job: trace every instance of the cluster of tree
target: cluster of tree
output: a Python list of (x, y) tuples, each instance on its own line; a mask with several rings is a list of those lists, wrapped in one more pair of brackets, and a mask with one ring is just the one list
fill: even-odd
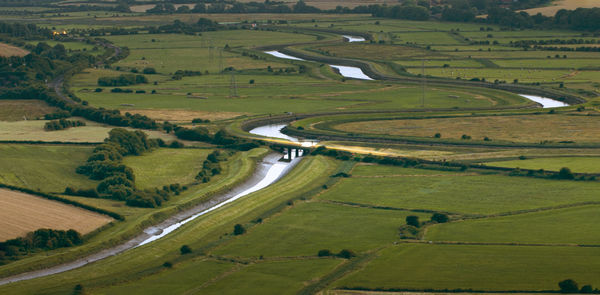
[(205, 183), (209, 181), (211, 177), (220, 174), (222, 169), (219, 162), (227, 160), (227, 156), (217, 150), (216, 150), (207, 156), (207, 159), (203, 163), (203, 167), (201, 171), (196, 175), (196, 179)]
[(199, 32), (214, 31), (221, 29), (226, 27), (221, 25), (216, 22), (206, 18), (200, 18), (196, 23), (192, 24), (185, 23), (179, 20), (176, 20), (171, 24), (164, 25), (156, 27), (149, 27), (148, 32), (152, 34), (166, 33), (181, 34), (194, 34)]
[(135, 190), (131, 195), (126, 198), (126, 205), (135, 207), (152, 208), (161, 206), (163, 201), (168, 201), (172, 195), (179, 195), (183, 191), (188, 188), (179, 184), (172, 184), (168, 186), (164, 186), (160, 189), (156, 188), (153, 190)]
[(0, 264), (4, 264), (9, 261), (18, 259), (19, 256), (28, 254), (28, 253), (39, 250), (48, 250), (77, 245), (84, 243), (82, 237), (77, 231), (71, 229), (67, 231), (62, 230), (44, 229), (39, 229), (33, 232), (30, 232), (24, 237), (8, 240), (4, 242), (0, 242)]
[(176, 137), (183, 140), (206, 142), (232, 149), (243, 150), (249, 150), (261, 146), (255, 141), (231, 136), (223, 130), (218, 131), (213, 136), (205, 127), (197, 127), (190, 129), (174, 125), (168, 124), (163, 127), (176, 131), (175, 132)]
[(147, 78), (143, 75), (123, 74), (116, 77), (100, 77), (97, 82), (99, 86), (126, 86), (140, 84), (148, 83)]
[(95, 180), (101, 180), (95, 190), (76, 190), (72, 188), (67, 188), (64, 193), (82, 196), (108, 198), (125, 202), (129, 206), (152, 208), (160, 206), (163, 201), (167, 201), (173, 195), (177, 195), (187, 188), (178, 184), (173, 184), (159, 188), (147, 190), (138, 190), (135, 186), (135, 177), (132, 169), (121, 163), (122, 158), (129, 155), (139, 155), (156, 147), (165, 145), (164, 141), (157, 139), (148, 139), (145, 133), (138, 131), (130, 131), (120, 128), (115, 128), (109, 132), (109, 136), (104, 143), (96, 147), (85, 164), (77, 168), (77, 173), (84, 174)]
[(202, 1), (201, 3), (197, 3), (191, 8), (185, 5), (177, 8), (171, 3), (161, 3), (157, 4), (152, 8), (146, 11), (148, 13), (162, 14), (167, 13), (318, 13), (323, 11), (315, 7), (307, 5), (301, 0), (291, 7), (280, 1), (250, 2), (246, 3), (234, 1)]
[(51, 120), (62, 119), (67, 118), (71, 116), (70, 112), (69, 112), (62, 110), (58, 110), (52, 113), (46, 114), (44, 116), (45, 121), (46, 120)]
[(565, 279), (567, 280), (560, 281), (558, 284), (561, 293), (572, 293), (589, 294), (596, 293), (596, 294), (600, 293), (600, 291), (598, 288), (594, 289), (591, 285), (585, 285), (580, 288), (578, 287), (578, 283), (575, 281), (571, 279)]
[(596, 181), (596, 176), (592, 175), (583, 175), (585, 174), (578, 175), (574, 174), (569, 168), (563, 167), (557, 172), (545, 171), (544, 169), (534, 170), (528, 170), (524, 171), (519, 168), (513, 170), (508, 174), (511, 176), (523, 176), (539, 178), (553, 179), (570, 180), (585, 181), (587, 180), (592, 181)]
[(349, 259), (356, 256), (356, 255), (352, 250), (344, 249), (340, 251), (340, 252), (336, 254), (327, 249), (323, 249), (318, 251), (317, 256), (320, 257), (328, 257), (333, 256), (341, 258)]
[(578, 39), (572, 38), (574, 39), (560, 39), (538, 40), (525, 40), (509, 41), (509, 45), (513, 47), (522, 47), (527, 48), (538, 45), (549, 45), (558, 44), (562, 45), (571, 44), (596, 44), (598, 40), (594, 39)]
[(193, 76), (201, 76), (203, 72), (199, 71), (183, 70), (177, 70), (174, 74), (172, 78), (174, 80), (180, 80), (184, 77)]
[(73, 127), (86, 126), (85, 122), (79, 120), (73, 121), (75, 120), (58, 119), (60, 120), (55, 120), (48, 122), (46, 122), (44, 126), (44, 130), (49, 131), (62, 130), (67, 129)]

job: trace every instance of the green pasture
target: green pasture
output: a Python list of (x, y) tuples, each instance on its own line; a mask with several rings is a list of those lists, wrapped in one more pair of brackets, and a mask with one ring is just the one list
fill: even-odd
[(483, 242), (505, 243), (566, 244), (579, 244), (596, 245), (600, 244), (600, 238), (595, 233), (599, 229), (600, 215), (600, 207), (596, 205), (552, 210), (509, 216), (462, 221), (436, 225), (428, 228), (425, 239), (429, 240), (438, 241)]
[(523, 68), (557, 68), (580, 69), (584, 69), (590, 67), (600, 67), (600, 63), (599, 63), (594, 59), (563, 59), (565, 58), (558, 59), (554, 57), (550, 59), (546, 58), (534, 59), (516, 59), (512, 60), (504, 59), (498, 59), (492, 61), (500, 67)]
[[(71, 83), (76, 94), (84, 100), (95, 106), (128, 111), (128, 109), (182, 109), (196, 111), (254, 113), (311, 112), (368, 109), (391, 109), (422, 108), (422, 88), (413, 84), (382, 84), (375, 82), (320, 80), (303, 75), (291, 74), (272, 75), (245, 73), (235, 75), (237, 97), (230, 97), (232, 84), (230, 75), (207, 75), (184, 78), (180, 80), (170, 80), (160, 75), (146, 75), (151, 79), (156, 79), (158, 86), (151, 83), (120, 88), (146, 91), (142, 94), (132, 93), (110, 93), (111, 87), (101, 87), (103, 92), (95, 92), (98, 76), (117, 74), (113, 71), (87, 71), (74, 77)], [(424, 107), (437, 108), (478, 108), (521, 104), (526, 101), (513, 94), (487, 89), (471, 89), (462, 87), (428, 86)], [(154, 89), (157, 94), (151, 94)]]
[(477, 67), (483, 67), (485, 66), (476, 60), (470, 59), (462, 59), (440, 60), (425, 60), (424, 62), (421, 60), (409, 59), (411, 60), (399, 60), (394, 62), (406, 67), (411, 67), (420, 68), (424, 65), (426, 67), (444, 67), (444, 65), (448, 65), (448, 67), (456, 68), (457, 67), (468, 67), (472, 68)]
[(431, 46), (431, 50), (434, 51), (440, 52), (440, 55), (448, 55), (447, 51), (448, 52), (458, 52), (487, 51), (489, 50), (494, 51), (518, 51), (522, 50), (521, 48), (513, 47), (502, 46), (490, 44), (489, 45), (435, 45)]
[[(561, 81), (584, 82), (593, 82), (600, 81), (600, 73), (594, 72), (587, 73), (588, 71), (575, 72), (570, 70), (551, 70), (529, 69), (508, 69), (486, 68), (470, 68), (466, 69), (446, 68), (424, 68), (425, 75), (449, 78), (455, 78), (459, 77), (463, 79), (483, 78), (487, 81), (493, 82), (495, 79), (512, 83), (515, 78), (520, 82), (554, 82)], [(422, 73), (422, 69), (418, 68), (409, 68), (408, 71), (413, 74), (418, 74)]]
[(450, 289), (469, 289), (485, 291), (500, 291), (523, 290), (531, 291), (558, 290), (558, 282), (570, 278), (582, 285), (588, 284), (599, 285), (600, 279), (597, 275), (600, 265), (600, 248), (560, 247), (503, 246), (481, 245), (448, 245), (402, 244), (396, 246), (392, 246), (378, 253), (376, 258), (363, 268), (334, 283), (334, 288), (350, 287), (414, 289), (420, 290), (427, 289), (441, 290)]
[(571, 169), (571, 171), (581, 173), (600, 173), (600, 158), (596, 157), (552, 157), (550, 158), (539, 158), (520, 160), (514, 160), (494, 162), (488, 162), (484, 165), (493, 166), (514, 168), (533, 169), (535, 170), (542, 169), (549, 171), (558, 171), (564, 167)]
[(340, 260), (328, 259), (313, 259), (307, 260), (269, 261), (250, 265), (203, 288), (197, 291), (204, 294), (296, 294), (309, 283), (328, 273), (336, 266), (340, 264)]
[[(202, 247), (218, 244), (220, 239), (228, 240), (235, 224), (240, 223), (247, 225), (258, 217), (286, 204), (289, 199), (319, 188), (323, 185), (325, 177), (335, 172), (339, 162), (321, 157), (313, 157), (305, 159), (291, 172), (272, 186), (243, 198), (205, 215), (185, 225), (165, 238), (154, 242), (150, 245), (136, 248), (78, 269), (52, 276), (1, 286), (0, 291), (4, 294), (21, 294), (25, 293), (48, 294), (61, 294), (72, 291), (74, 285), (80, 283), (91, 289), (111, 285), (127, 283), (151, 274), (163, 268), (162, 264), (166, 261), (179, 261), (181, 256), (179, 249), (184, 243), (201, 252)], [(192, 188), (182, 196), (171, 200), (168, 204), (181, 204), (182, 200), (194, 196), (210, 196), (209, 192), (218, 188), (223, 189), (226, 184), (240, 178), (246, 172), (231, 168), (226, 173), (227, 177), (216, 182), (212, 181), (196, 190)], [(244, 156), (235, 158), (247, 163), (246, 170), (250, 168), (253, 161)], [(174, 208), (169, 205), (160, 211), (166, 214), (170, 209), (172, 215)], [(310, 275), (304, 280), (310, 280)]]
[(207, 156), (213, 150), (205, 149), (174, 149), (162, 148), (143, 155), (126, 157), (123, 162), (127, 166), (132, 168), (136, 179), (135, 181), (136, 187), (143, 189), (159, 187), (166, 185), (178, 183), (182, 185), (186, 185), (195, 181), (195, 177), (202, 168), (203, 163)]
[(141, 292), (145, 294), (182, 294), (197, 290), (204, 284), (230, 270), (235, 267), (235, 264), (222, 261), (208, 260), (204, 258), (197, 258), (171, 269), (166, 269), (158, 273), (126, 284), (110, 286), (101, 289), (95, 290), (93, 294), (105, 294), (116, 295), (121, 294), (125, 295), (136, 294)]
[[(319, 196), (319, 200), (325, 200), (410, 209), (423, 209), (468, 214), (492, 214), (522, 210), (531, 210), (543, 207), (557, 206), (583, 202), (597, 201), (597, 191), (600, 187), (597, 182), (586, 182), (564, 181), (493, 175), (472, 175), (468, 174), (458, 175), (436, 175), (426, 176), (417, 174), (393, 177), (371, 178), (350, 178), (342, 180), (338, 185)], [(498, 187), (504, 188), (499, 191)]]
[(112, 36), (107, 38), (117, 45), (128, 47), (131, 51), (128, 57), (116, 63), (117, 66), (135, 67), (140, 69), (146, 67), (153, 67), (159, 72), (165, 74), (173, 73), (178, 70), (207, 71), (214, 73), (229, 67), (237, 69), (266, 69), (269, 65), (275, 68), (286, 67), (287, 64), (244, 57), (225, 48), (225, 46), (249, 48), (277, 44), (314, 41), (315, 37), (310, 35), (252, 30), (233, 30), (229, 31), (205, 32), (200, 36), (175, 34), (144, 34), (121, 36)]
[(232, 257), (260, 257), (316, 256), (319, 250), (328, 249), (335, 253), (343, 249), (350, 249), (356, 252), (363, 252), (383, 244), (389, 244), (398, 239), (398, 227), (406, 223), (405, 218), (409, 215), (418, 215), (424, 220), (428, 219), (430, 215), (413, 213), (407, 211), (379, 210), (316, 202), (310, 202), (297, 205), (278, 216), (263, 222), (264, 224), (253, 229), (245, 235), (236, 239), (213, 252), (218, 255)]
[[(119, 222), (95, 235), (83, 245), (78, 247), (64, 248), (31, 256), (4, 266), (0, 269), (0, 276), (4, 277), (10, 274), (36, 269), (79, 257), (122, 242), (138, 233), (144, 228), (156, 223), (186, 207), (208, 200), (218, 192), (222, 192), (238, 184), (251, 175), (254, 169), (255, 161), (266, 153), (266, 149), (256, 149), (246, 152), (240, 152), (221, 165), (223, 169), (222, 173), (212, 178), (210, 182), (194, 185), (178, 196), (173, 197), (159, 208), (152, 209), (127, 207), (123, 202), (102, 199), (68, 196), (64, 197), (89, 205), (121, 214), (126, 218), (124, 222)], [(12, 285), (9, 289), (9, 293), (20, 294), (26, 293), (47, 294), (64, 294), (66, 290), (72, 291), (72, 283), (80, 281), (80, 275), (87, 273), (86, 267), (70, 272), (62, 273), (60, 279), (46, 277), (40, 279), (42, 285), (38, 285), (33, 281), (23, 282), (23, 288), (41, 288), (36, 291), (24, 291)], [(101, 265), (93, 264), (98, 267), (90, 273), (98, 280), (112, 283), (122, 281), (124, 277), (118, 274), (131, 267), (138, 267), (128, 263), (120, 256), (111, 258), (101, 261), (108, 263)], [(151, 248), (159, 251), (160, 255), (151, 254), (143, 258), (140, 267), (151, 265), (160, 266), (164, 261), (162, 255), (172, 253), (168, 251), (163, 252), (156, 248)], [(171, 250), (178, 250), (181, 245), (173, 244)], [(133, 250), (125, 253), (137, 252)], [(132, 276), (128, 279), (132, 279), (137, 276)], [(116, 267), (121, 263), (120, 269)], [(51, 286), (46, 284), (52, 282)], [(6, 293), (3, 289), (2, 293)]]
[(84, 163), (91, 154), (93, 147), (54, 145), (32, 145), (10, 144), (0, 144), (0, 182), (6, 184), (22, 187), (34, 190), (40, 190), (44, 192), (63, 192), (67, 186), (86, 189), (95, 187), (97, 182), (75, 172), (76, 168)]

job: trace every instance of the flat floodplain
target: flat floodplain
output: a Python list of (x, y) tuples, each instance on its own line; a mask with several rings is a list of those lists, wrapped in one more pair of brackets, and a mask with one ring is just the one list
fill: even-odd
[(339, 130), (358, 133), (397, 135), (424, 137), (433, 137), (436, 133), (440, 133), (442, 138), (461, 139), (462, 135), (470, 135), (473, 139), (482, 140), (485, 136), (492, 140), (498, 140), (514, 142), (538, 143), (544, 141), (556, 142), (565, 141), (572, 141), (576, 143), (595, 143), (600, 141), (596, 133), (600, 128), (600, 120), (592, 116), (566, 115), (549, 115), (494, 116), (483, 116), (417, 119), (395, 120), (363, 121), (346, 123), (335, 126)]
[(478, 242), (512, 243), (521, 244), (575, 244), (600, 245), (600, 237), (594, 233), (600, 229), (598, 225), (600, 221), (600, 205), (586, 206), (542, 211), (524, 214), (483, 219), (467, 220), (453, 223), (436, 225), (427, 230), (426, 240), (443, 241)]
[(4, 189), (0, 189), (0, 242), (22, 236), (29, 232), (42, 228), (48, 228), (60, 230), (74, 229), (82, 234), (88, 233), (112, 221), (110, 217), (58, 202), (15, 191)]
[(481, 175), (469, 173), (441, 173), (437, 175), (425, 175), (421, 173), (413, 175), (397, 172), (398, 176), (373, 178), (361, 177), (352, 177), (344, 179), (333, 189), (327, 191), (317, 198), (322, 200), (409, 209), (422, 209), (467, 214), (480, 214), (484, 215), (511, 212), (521, 210), (532, 210), (543, 207), (566, 205), (576, 203), (597, 201), (597, 193), (600, 188), (600, 183), (594, 182), (582, 182), (549, 180), (497, 175)]
[(596, 157), (562, 157), (558, 157), (526, 159), (522, 160), (515, 160), (491, 162), (484, 163), (485, 165), (503, 167), (529, 169), (537, 170), (542, 169), (549, 171), (558, 171), (562, 168), (567, 166), (571, 171), (579, 173), (600, 173), (600, 158)]
[(484, 245), (452, 245), (402, 244), (389, 247), (378, 253), (376, 258), (365, 267), (333, 284), (337, 288), (388, 288), (421, 290), (428, 289), (440, 290), (466, 288), (485, 291), (503, 291), (522, 290), (526, 291), (555, 290), (558, 282), (567, 278), (572, 278), (583, 284), (600, 285), (600, 279), (597, 274), (597, 270), (600, 266), (600, 248), (562, 247), (508, 246)]

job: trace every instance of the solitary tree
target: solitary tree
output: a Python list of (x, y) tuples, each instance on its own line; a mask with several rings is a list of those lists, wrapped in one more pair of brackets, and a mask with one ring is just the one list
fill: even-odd
[(449, 218), (448, 215), (441, 213), (434, 213), (431, 218), (431, 220), (436, 222), (439, 223), (444, 223), (448, 222)]
[(356, 256), (356, 254), (352, 251), (347, 249), (343, 249), (336, 255), (341, 258), (349, 259)]
[(566, 167), (564, 167), (560, 169), (558, 176), (558, 178), (563, 179), (574, 179), (574, 176), (570, 169)]
[(578, 293), (579, 291), (578, 285), (575, 281), (571, 279), (566, 279), (568, 280), (564, 280), (558, 283), (560, 290), (561, 293)]
[(412, 226), (419, 227), (420, 225), (418, 216), (411, 215), (406, 217), (406, 222), (407, 224)]
[(234, 227), (234, 235), (240, 235), (245, 233), (246, 231), (246, 229), (240, 224), (236, 224)]
[(581, 288), (580, 293), (589, 294), (594, 292), (593, 287), (590, 285), (585, 285)]
[(333, 254), (330, 250), (326, 249), (323, 249), (318, 251), (318, 256), (321, 257), (332, 256)]
[(187, 245), (183, 245), (180, 249), (181, 254), (183, 255), (188, 254), (192, 252), (192, 249)]

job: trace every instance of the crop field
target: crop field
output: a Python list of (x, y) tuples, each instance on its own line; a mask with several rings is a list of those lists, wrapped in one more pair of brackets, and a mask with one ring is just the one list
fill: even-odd
[(598, 138), (594, 133), (600, 126), (600, 122), (593, 117), (573, 115), (558, 115), (542, 114), (544, 115), (514, 116), (490, 116), (419, 119), (396, 120), (370, 121), (363, 121), (340, 124), (334, 127), (340, 130), (349, 132), (377, 134), (399, 135), (423, 137), (433, 137), (435, 133), (440, 133), (442, 138), (461, 139), (462, 135), (467, 135), (477, 140), (482, 140), (485, 136), (492, 140), (498, 140), (512, 142), (521, 142), (538, 143), (544, 141), (554, 142), (569, 141), (577, 143), (598, 143)]
[(13, 56), (24, 56), (28, 54), (29, 53), (27, 50), (11, 45), (3, 43), (0, 43), (0, 56), (6, 57)]
[(136, 185), (142, 189), (160, 187), (166, 185), (178, 183), (182, 185), (186, 185), (195, 181), (195, 176), (202, 169), (202, 165), (207, 156), (213, 150), (203, 149), (168, 149), (162, 148), (140, 156), (135, 156), (127, 157), (123, 160), (125, 165), (132, 168), (136, 177)]
[(54, 145), (36, 145), (2, 144), (0, 147), (0, 182), (6, 184), (47, 192), (62, 192), (68, 186), (79, 188), (92, 188), (97, 186), (97, 182), (75, 172), (76, 168), (84, 163), (91, 154), (93, 147), (68, 146)]
[(47, 228), (65, 230), (73, 229), (82, 234), (88, 233), (112, 221), (112, 218), (72, 206), (19, 192), (4, 189), (0, 189), (0, 242), (22, 236), (29, 232), (42, 228)]
[(507, 167), (515, 168), (517, 167), (525, 169), (536, 169), (534, 170), (543, 169), (549, 171), (557, 171), (566, 166), (574, 172), (585, 173), (600, 173), (600, 158), (594, 157), (551, 157), (549, 158), (539, 158), (520, 160), (515, 160), (492, 162), (486, 162), (485, 164), (490, 166)]
[(572, 10), (578, 8), (587, 8), (600, 7), (600, 2), (597, 0), (556, 0), (550, 5), (542, 7), (524, 10), (531, 15), (535, 14), (540, 13), (546, 16), (551, 16), (555, 15), (558, 10), (565, 9)]
[(56, 111), (57, 109), (48, 105), (44, 102), (39, 100), (34, 100), (25, 99), (21, 100), (0, 100), (0, 121), (15, 121), (36, 119), (42, 117), (46, 114), (51, 113)]
[[(108, 132), (116, 127), (97, 123), (85, 120), (79, 119), (86, 122), (86, 126), (75, 127), (63, 130), (51, 131), (44, 131), (44, 125), (48, 120), (16, 121), (14, 122), (0, 121), (0, 140), (5, 141), (30, 141), (53, 142), (74, 142), (87, 143), (85, 142), (97, 143), (101, 142), (108, 136)], [(144, 130), (150, 138), (160, 138), (168, 142), (176, 139), (174, 135), (152, 130)]]

